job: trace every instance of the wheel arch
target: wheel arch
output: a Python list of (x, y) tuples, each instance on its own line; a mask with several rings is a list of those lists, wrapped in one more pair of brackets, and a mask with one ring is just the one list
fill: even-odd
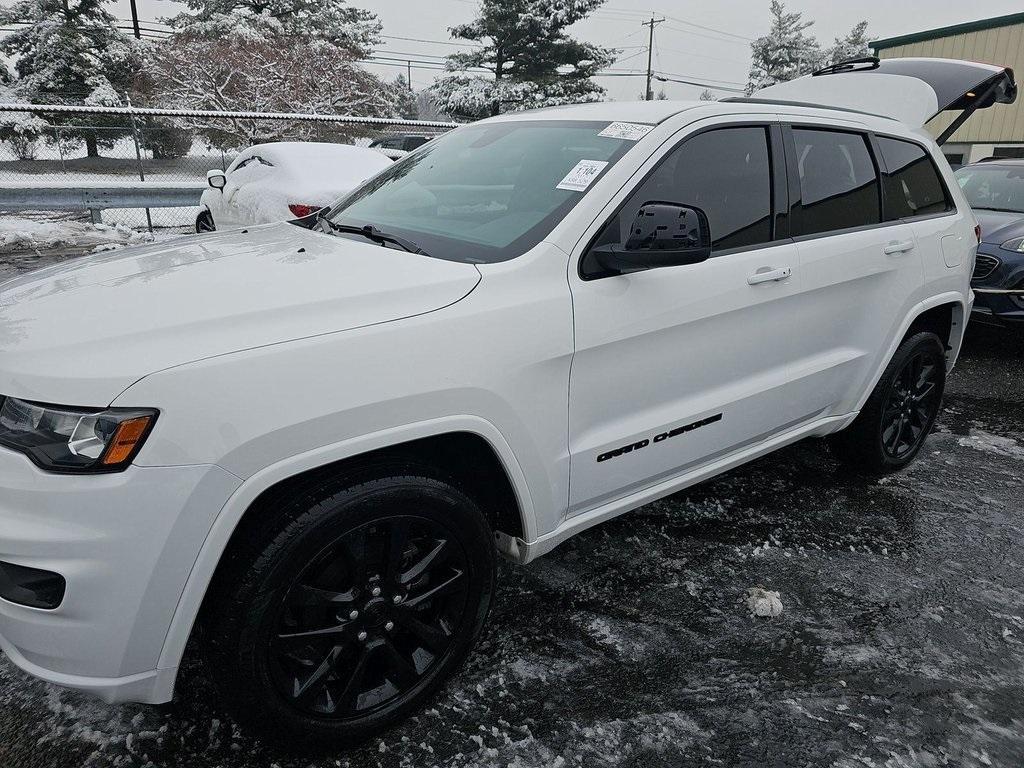
[(835, 431), (842, 429), (852, 421), (867, 401), (899, 346), (908, 336), (921, 330), (933, 330), (946, 346), (947, 372), (954, 366), (961, 347), (966, 321), (969, 316), (969, 303), (960, 292), (947, 292), (930, 297), (912, 307), (892, 337), (886, 353), (880, 357), (876, 370), (862, 392), (854, 410), (847, 421), (840, 424)]
[(452, 481), (482, 505), (499, 539), (534, 541), (537, 535), (534, 507), (526, 477), (509, 444), (491, 423), (477, 417), (457, 417), (389, 430), (337, 446), (318, 449), (270, 466), (244, 481), (225, 504), (215, 520), (185, 584), (161, 652), (158, 669), (173, 669), (179, 667), (208, 591), (233, 540), (249, 524), (257, 524), (265, 502), (297, 485), (326, 481), (331, 478), (383, 470), (387, 466), (410, 466), (443, 480)]

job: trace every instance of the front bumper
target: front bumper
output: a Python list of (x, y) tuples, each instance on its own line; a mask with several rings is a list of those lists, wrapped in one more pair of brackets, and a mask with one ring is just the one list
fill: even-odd
[(133, 467), (120, 474), (87, 476), (59, 475), (42, 472), (22, 455), (0, 447), (0, 561), (61, 574), (67, 582), (62, 603), (54, 610), (33, 608), (0, 599), (0, 648), (19, 668), (46, 681), (94, 693), (108, 701), (165, 702), (171, 698), (176, 669), (158, 669), (158, 660), (184, 584), (216, 515), (241, 481), (217, 466)]
[(972, 319), (994, 324), (1018, 327), (1024, 323), (1024, 255), (1002, 249), (995, 245), (983, 242), (979, 248), (979, 253), (998, 261), (997, 267), (981, 279), (973, 280), (971, 284), (976, 296)]

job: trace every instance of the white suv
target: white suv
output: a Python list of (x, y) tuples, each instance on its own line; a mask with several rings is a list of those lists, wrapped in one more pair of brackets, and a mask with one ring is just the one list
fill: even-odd
[(324, 212), (299, 221), (221, 232), (86, 258), (8, 281), (0, 290), (0, 644), (16, 665), (40, 678), (116, 701), (167, 702), (192, 632), (234, 713), (268, 731), (348, 744), (377, 732), (423, 704), (462, 662), (484, 625), (494, 587), (496, 551), (524, 564), (591, 526), (803, 438), (833, 435), (836, 452), (865, 472), (896, 470), (913, 460), (933, 423), (970, 311), (976, 224), (938, 148), (920, 126), (943, 108), (972, 109), (1014, 99), (1012, 73), (999, 67), (938, 60), (865, 60), (723, 103), (600, 103), (507, 115), (462, 127), (421, 147)]

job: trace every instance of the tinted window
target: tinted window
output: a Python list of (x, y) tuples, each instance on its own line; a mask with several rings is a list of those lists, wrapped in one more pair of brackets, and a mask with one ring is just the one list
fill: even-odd
[(884, 176), (885, 200), (885, 219), (890, 220), (939, 213), (951, 209), (943, 184), (931, 159), (922, 147), (913, 143), (879, 136), (878, 141), (887, 171)]
[(795, 216), (795, 234), (812, 234), (879, 223), (881, 219), (879, 189), (876, 171), (864, 135), (834, 131), (793, 129), (801, 189), (801, 204)]
[(720, 129), (700, 134), (686, 141), (667, 156), (652, 174), (640, 185), (617, 215), (602, 232), (597, 244), (625, 243), (631, 223), (642, 205), (651, 201), (672, 202), (701, 208), (708, 215), (714, 252), (771, 241), (771, 178), (767, 132), (762, 126)]

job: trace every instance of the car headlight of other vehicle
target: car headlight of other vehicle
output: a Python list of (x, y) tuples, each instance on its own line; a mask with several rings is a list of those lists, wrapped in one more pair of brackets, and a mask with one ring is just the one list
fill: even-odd
[(151, 431), (158, 411), (147, 409), (91, 409), (45, 405), (0, 395), (0, 445), (25, 454), (39, 467), (47, 471), (65, 473), (94, 473), (122, 471), (131, 463)]
[(1019, 237), (1007, 241), (1001, 244), (1000, 247), (1005, 250), (1012, 251), (1020, 253), (1024, 253), (1024, 237)]

